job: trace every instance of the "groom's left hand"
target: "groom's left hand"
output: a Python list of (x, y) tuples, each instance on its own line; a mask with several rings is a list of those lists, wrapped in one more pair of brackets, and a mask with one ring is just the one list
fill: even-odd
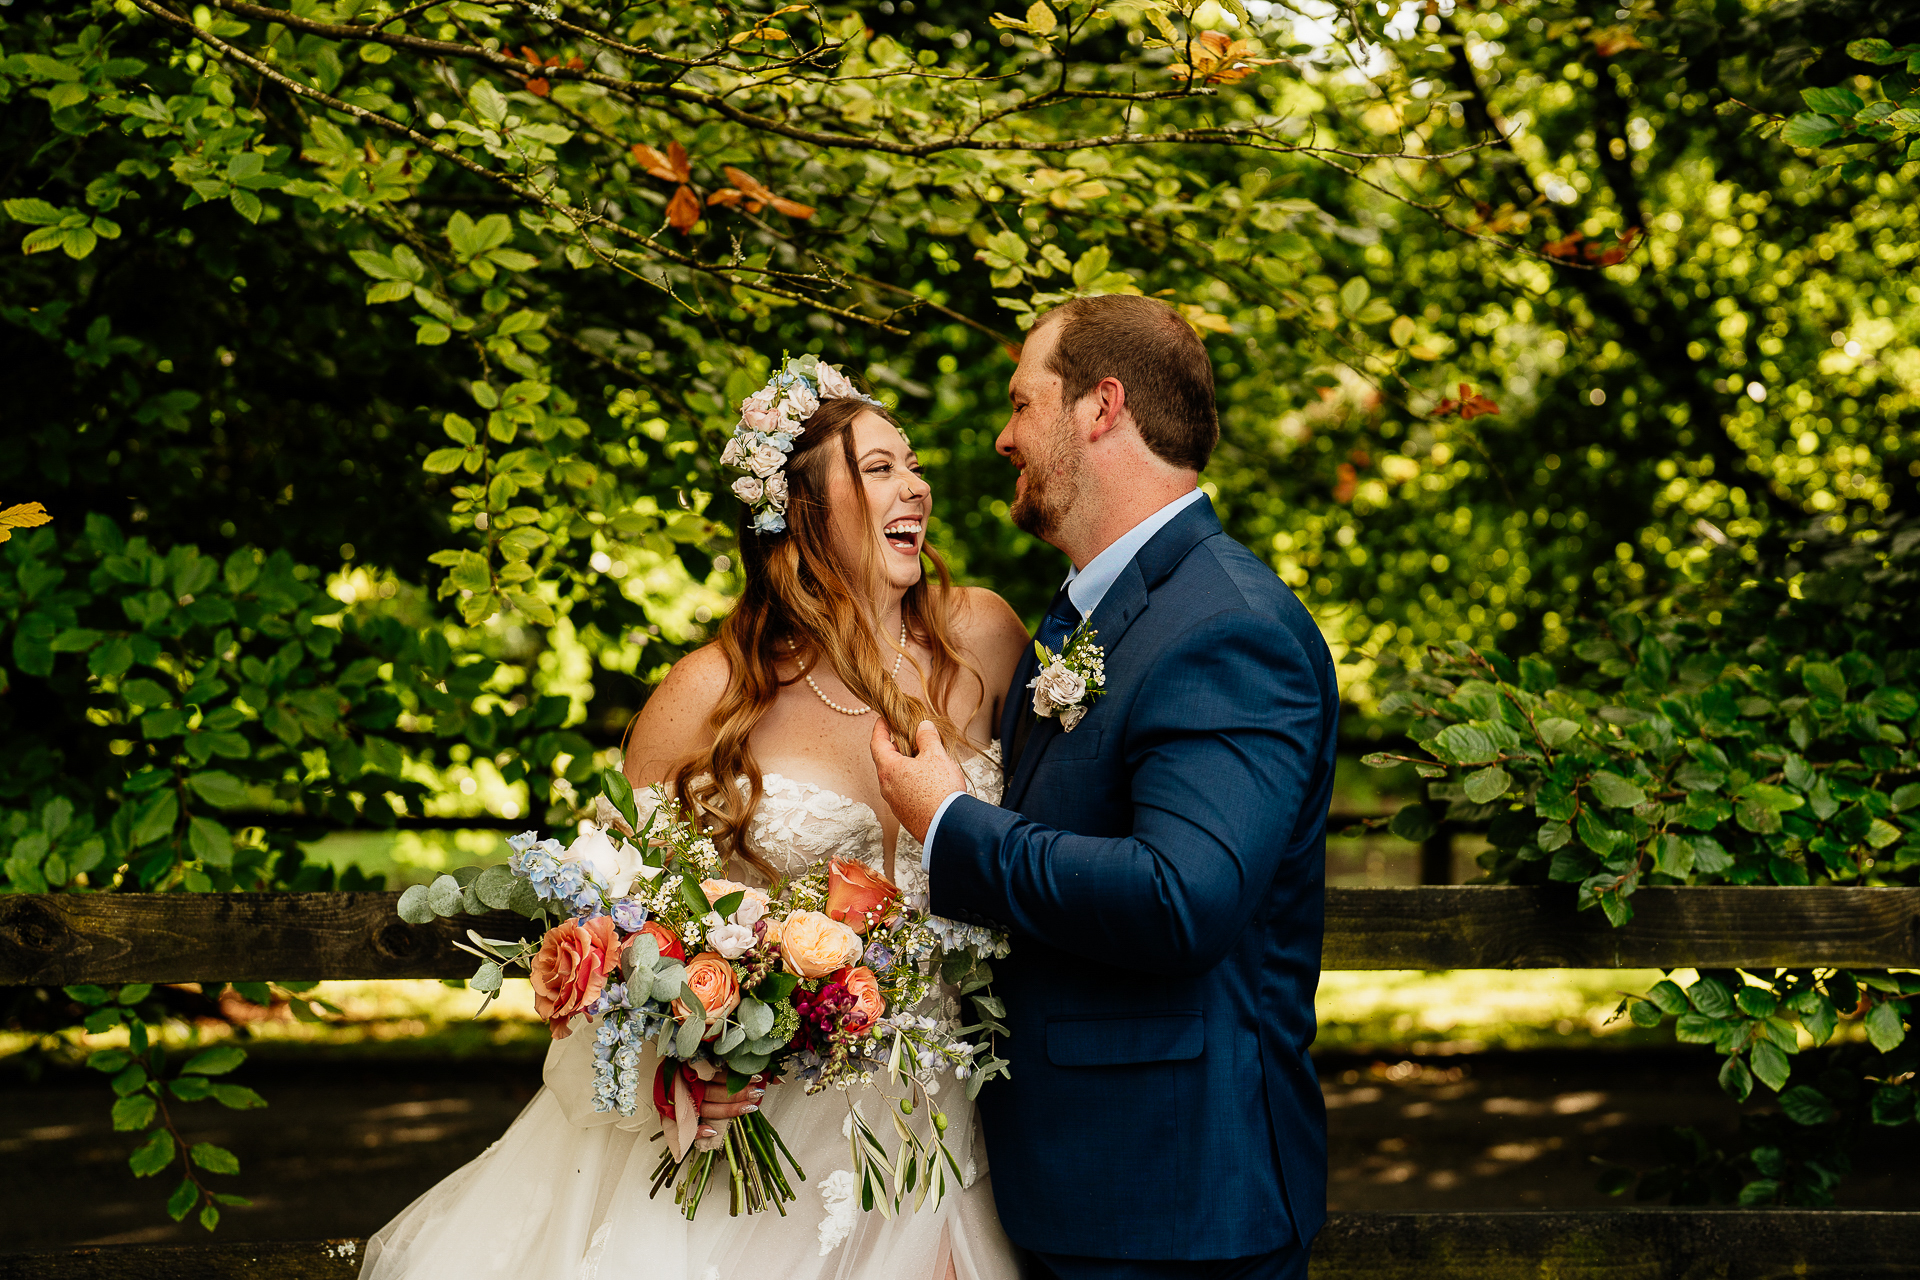
[(968, 789), (965, 774), (945, 749), (936, 726), (923, 720), (917, 729), (914, 756), (903, 755), (894, 745), (887, 722), (877, 716), (871, 746), (882, 794), (901, 825), (923, 843), (936, 811), (949, 794)]

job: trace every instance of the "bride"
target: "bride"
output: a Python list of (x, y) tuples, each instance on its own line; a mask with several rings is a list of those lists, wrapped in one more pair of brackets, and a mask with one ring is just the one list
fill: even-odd
[[(924, 537), (932, 500), (916, 456), (893, 417), (830, 366), (802, 356), (742, 406), (742, 421), (721, 460), (746, 511), (740, 534), (744, 592), (714, 641), (677, 663), (634, 721), (624, 767), (637, 792), (662, 782), (687, 803), (731, 858), (734, 878), (763, 885), (806, 871), (831, 856), (858, 858), (913, 895), (928, 891), (919, 842), (902, 829), (880, 795), (868, 745), (876, 715), (906, 741), (922, 719), (934, 721), (980, 796), (997, 803), (1002, 779), (993, 725), (1029, 636), (1010, 608), (990, 590), (954, 587)], [(936, 1099), (967, 1185), (917, 1212), (860, 1213), (852, 1198), (845, 1113), (837, 1098), (804, 1096), (799, 1085), (757, 1081), (733, 1097), (716, 1081), (702, 1105), (702, 1138), (744, 1110), (765, 1110), (809, 1179), (788, 1211), (729, 1218), (717, 1202), (686, 1223), (668, 1191), (649, 1199), (661, 1123), (647, 1110), (630, 1117), (591, 1110), (592, 1035), (556, 1039), (544, 1064), (544, 1087), (498, 1142), (419, 1198), (369, 1241), (360, 1280), (491, 1277), (541, 1280), (1013, 1280), (1019, 1268), (996, 1214), (972, 1104), (948, 1074)], [(869, 1118), (889, 1102), (862, 1087)]]

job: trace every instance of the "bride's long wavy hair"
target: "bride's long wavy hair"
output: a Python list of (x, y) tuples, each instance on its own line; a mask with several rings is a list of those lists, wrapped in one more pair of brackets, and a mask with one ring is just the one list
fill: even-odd
[(877, 641), (872, 616), (873, 588), (884, 575), (873, 536), (862, 536), (859, 564), (847, 564), (835, 546), (829, 494), (833, 468), (842, 469), (851, 486), (863, 535), (868, 524), (852, 429), (856, 416), (868, 411), (899, 427), (891, 413), (858, 398), (827, 398), (805, 422), (788, 461), (787, 531), (777, 534), (755, 533), (743, 515), (738, 533), (745, 589), (720, 627), (716, 641), (729, 663), (729, 684), (710, 717), (712, 749), (680, 765), (673, 786), (695, 819), (712, 834), (719, 849), (777, 880), (777, 871), (748, 848), (744, 834), (763, 792), (763, 775), (750, 746), (751, 735), (785, 686), (775, 666), (781, 656), (795, 657), (806, 671), (822, 665), (834, 671), (857, 699), (884, 717), (899, 740), (909, 740), (921, 720), (932, 720), (949, 746), (968, 739), (944, 712), (962, 671), (982, 679), (952, 639), (953, 590), (949, 570), (932, 547), (922, 547), (936, 582), (926, 574), (907, 591), (900, 607), (909, 638), (931, 652), (931, 670), (919, 670), (929, 701), (905, 694), (890, 673), (899, 650), (896, 637)]

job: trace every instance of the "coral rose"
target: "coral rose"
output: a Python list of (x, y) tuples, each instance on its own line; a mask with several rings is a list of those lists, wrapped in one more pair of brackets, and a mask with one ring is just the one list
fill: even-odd
[[(706, 1034), (708, 1038), (717, 1033), (722, 1022), (740, 1003), (740, 992), (737, 977), (731, 963), (716, 952), (702, 952), (687, 963), (685, 981), (706, 1009)], [(691, 1010), (677, 998), (671, 1003), (675, 1017), (684, 1019)]]
[(899, 889), (883, 876), (857, 861), (835, 858), (829, 864), (826, 915), (848, 925), (857, 933), (864, 933), (869, 925), (884, 918), (901, 895)]
[(873, 972), (864, 966), (840, 970), (832, 979), (844, 985), (855, 1002), (847, 1017), (850, 1029), (863, 1030), (872, 1026), (885, 1013), (885, 1001)]
[[(678, 960), (685, 960), (684, 948), (678, 936), (669, 928), (657, 921), (650, 920), (643, 923), (639, 930), (634, 933), (632, 937), (637, 937), (643, 934), (650, 936), (655, 940), (659, 955)], [(629, 945), (633, 942), (631, 936), (628, 941)]]
[(611, 917), (599, 916), (584, 923), (568, 921), (547, 932), (530, 968), (536, 1013), (547, 1021), (555, 1039), (570, 1035), (569, 1022), (574, 1015), (585, 1012), (600, 997), (609, 974), (617, 967), (621, 953), (618, 935)]
[(852, 928), (819, 912), (801, 911), (789, 915), (783, 923), (780, 940), (785, 968), (800, 977), (815, 979), (823, 977), (854, 962), (862, 955), (863, 941)]

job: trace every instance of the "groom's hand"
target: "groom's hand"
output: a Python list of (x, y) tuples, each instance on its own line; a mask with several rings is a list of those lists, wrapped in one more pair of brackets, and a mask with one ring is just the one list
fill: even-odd
[(967, 789), (966, 776), (945, 749), (937, 729), (930, 721), (922, 721), (917, 730), (914, 756), (908, 757), (895, 748), (886, 721), (877, 716), (871, 745), (883, 796), (901, 825), (923, 843), (936, 811), (949, 794)]

